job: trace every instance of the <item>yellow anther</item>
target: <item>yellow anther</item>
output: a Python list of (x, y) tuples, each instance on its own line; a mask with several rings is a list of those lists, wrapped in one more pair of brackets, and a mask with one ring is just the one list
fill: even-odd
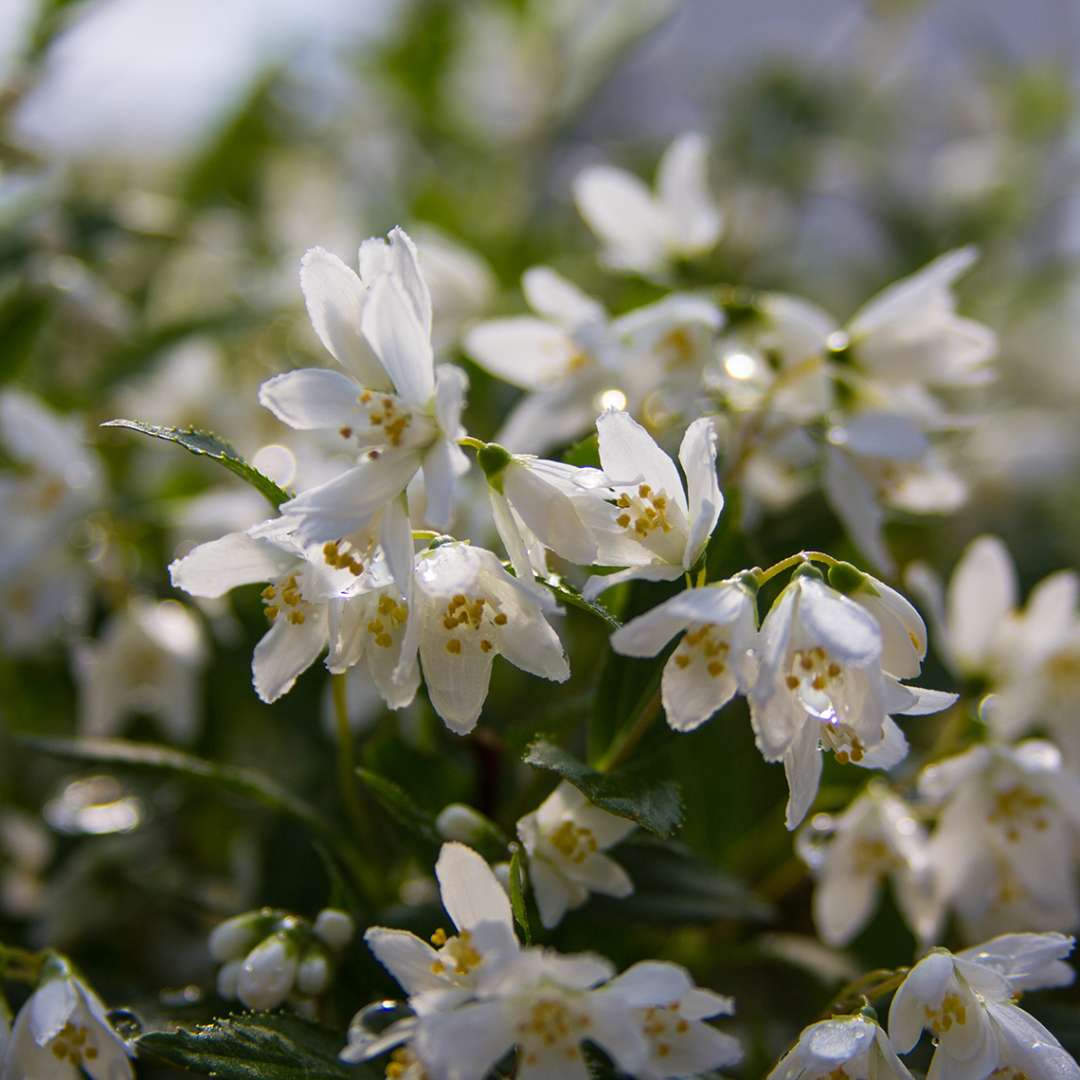
[(273, 585), (268, 585), (260, 594), (262, 598), (267, 600), (272, 599), (276, 596), (276, 590)]
[(491, 651), (493, 647), (492, 643), (486, 639), (482, 639), (480, 642), (480, 647), (482, 651), (486, 653)]
[(448, 936), (444, 928), (439, 928), (431, 935), (430, 940), (435, 947), (441, 947), (447, 943)]
[(725, 665), (721, 662), (717, 661), (712, 661), (707, 665), (707, 669), (710, 676), (717, 677), (724, 673), (725, 669)]
[(462, 651), (462, 646), (461, 641), (455, 638), (451, 638), (446, 643), (446, 651), (454, 655), (459, 655)]
[(267, 605), (264, 610), (264, 614), (269, 621), (273, 621), (279, 613), (279, 608), (275, 605)]
[(293, 610), (288, 613), (288, 618), (289, 622), (295, 625), (302, 625), (305, 621), (306, 618), (304, 612), (297, 610)]
[(650, 494), (652, 489), (646, 482), (639, 485), (638, 494), (642, 499), (647, 498)]
[(499, 626), (507, 625), (508, 619), (506, 614), (500, 612), (494, 616), (493, 622)]
[(676, 665), (681, 669), (685, 669), (690, 663), (690, 657), (684, 654), (676, 654), (674, 658)]

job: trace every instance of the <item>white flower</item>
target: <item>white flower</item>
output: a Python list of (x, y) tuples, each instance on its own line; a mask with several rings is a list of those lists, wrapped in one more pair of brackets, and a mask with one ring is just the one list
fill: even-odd
[(625, 870), (603, 852), (627, 836), (635, 827), (634, 823), (595, 806), (575, 787), (564, 779), (538, 808), (517, 821), (517, 832), (529, 857), (529, 875), (543, 925), (548, 928), (556, 926), (567, 911), (585, 903), (590, 892), (623, 898), (633, 893), (633, 885)]
[(813, 1024), (803, 1030), (798, 1041), (769, 1074), (768, 1080), (835, 1080), (842, 1077), (846, 1080), (910, 1080), (911, 1074), (898, 1057), (887, 1035), (876, 1022), (857, 1014), (852, 1016), (836, 1017)]
[(116, 734), (128, 714), (154, 715), (172, 741), (188, 742), (195, 736), (199, 715), (198, 699), (200, 675), (206, 659), (206, 647), (201, 626), (191, 612), (175, 601), (156, 602), (138, 597), (110, 617), (97, 641), (81, 643), (75, 654), (75, 667), (80, 689), (80, 732), (90, 736), (108, 736)]
[(512, 959), (518, 949), (508, 897), (484, 858), (460, 842), (443, 844), (435, 869), (443, 905), (458, 933), (449, 936), (442, 929), (432, 936), (432, 945), (406, 931), (382, 927), (370, 927), (363, 938), (373, 953), (407, 993), (415, 1010), (421, 1011), (468, 999), (480, 977)]
[(1068, 930), (1080, 923), (1080, 908), (1075, 879), (1075, 851), (1080, 829), (1080, 779), (1065, 766), (1056, 747), (1041, 740), (1029, 740), (1012, 747), (986, 743), (925, 768), (918, 781), (919, 793), (931, 804), (941, 808), (929, 851), (938, 884), (939, 902), (956, 910), (968, 938), (1014, 929)]
[(264, 610), (271, 627), (254, 649), (252, 681), (261, 700), (272, 703), (290, 690), (298, 676), (310, 666), (328, 646), (331, 630), (331, 604), (350, 590), (357, 591), (358, 581), (367, 568), (352, 560), (344, 564), (335, 556), (334, 565), (327, 565), (325, 550), (303, 548), (283, 533), (275, 532), (275, 540), (265, 535), (251, 535), (255, 530), (233, 533), (197, 547), (169, 567), (173, 584), (194, 596), (216, 598), (241, 585), (269, 581), (262, 593)]
[(738, 1063), (743, 1055), (737, 1039), (703, 1022), (711, 1017), (733, 1015), (735, 1005), (731, 999), (694, 985), (687, 972), (677, 965), (656, 961), (645, 961), (636, 964), (610, 982), (601, 992), (619, 995), (630, 1005), (645, 1037), (647, 1052), (644, 1063), (633, 1074), (643, 1080), (662, 1080), (699, 1074)]
[(488, 691), (492, 661), (500, 654), (522, 670), (560, 683), (569, 677), (569, 668), (561, 644), (544, 616), (558, 610), (549, 594), (509, 576), (493, 552), (454, 541), (417, 554), (408, 619), (397, 677), (413, 662), (417, 649), (431, 703), (451, 730), (463, 735), (474, 728)]
[(612, 519), (604, 533), (598, 534), (598, 563), (627, 568), (614, 574), (590, 578), (582, 592), (591, 599), (612, 585), (637, 578), (671, 581), (689, 571), (702, 555), (724, 505), (715, 468), (716, 440), (712, 419), (706, 417), (694, 421), (686, 430), (678, 455), (686, 475), (686, 489), (673, 461), (635, 420), (623, 411), (607, 410), (597, 420), (600, 460), (616, 497)]
[(584, 170), (574, 181), (574, 195), (580, 214), (605, 245), (602, 259), (614, 268), (650, 275), (662, 272), (675, 260), (694, 257), (710, 251), (719, 237), (723, 219), (709, 193), (707, 183), (708, 141), (700, 134), (690, 133), (678, 137), (667, 149), (658, 166), (655, 196), (637, 177), (619, 168), (595, 165)]
[(697, 589), (686, 590), (626, 623), (610, 637), (614, 651), (631, 656), (655, 656), (675, 634), (683, 633), (679, 645), (665, 663), (662, 676), (662, 699), (668, 724), (677, 731), (691, 731), (701, 725), (737, 693), (747, 692), (751, 676), (749, 652), (756, 642), (756, 603), (751, 590), (735, 578)]
[(859, 605), (823, 583), (815, 570), (800, 569), (774, 604), (761, 627), (758, 676), (749, 695), (752, 721), (759, 750), (768, 761), (783, 760), (790, 790), (787, 812), (788, 829), (799, 824), (816, 795), (822, 767), (819, 749), (831, 750), (843, 764), (850, 761), (865, 768), (890, 768), (906, 755), (908, 744), (889, 713), (919, 715), (940, 710), (955, 701), (955, 696), (902, 685), (882, 670), (883, 634), (879, 621)]
[(813, 916), (818, 933), (828, 945), (845, 946), (864, 928), (873, 913), (883, 881), (889, 881), (902, 916), (922, 943), (929, 943), (936, 935), (940, 918), (933, 894), (933, 882), (926, 835), (906, 803), (882, 785), (874, 782), (836, 819), (824, 814), (815, 815), (798, 836), (797, 851), (814, 873)]
[[(1080, 1077), (1080, 1068), (1047, 1029), (1012, 1002), (1019, 990), (1062, 985), (1060, 958), (1071, 950), (1073, 939), (1040, 935), (1013, 935), (956, 955), (936, 949), (914, 966), (895, 994), (889, 1011), (889, 1033), (898, 1051), (905, 1054), (916, 1045), (924, 1028), (932, 1033), (936, 1047), (928, 1076), (935, 1078), (958, 1077), (1025, 1076), (1033, 1080), (1063, 1080)], [(1033, 950), (1035, 959), (1026, 962), (1025, 952)]]
[(592, 531), (598, 524), (601, 528), (610, 518), (608, 499), (611, 495), (611, 489), (603, 473), (595, 469), (581, 468), (528, 455), (511, 454), (496, 444), (488, 444), (479, 452), (479, 461), (487, 477), (494, 522), (519, 579), (533, 583), (536, 573), (547, 574), (545, 548), (580, 566), (592, 565), (597, 559), (597, 543)]
[(23, 1006), (15, 1020), (3, 1057), (0, 1080), (78, 1080), (84, 1071), (94, 1080), (130, 1080), (134, 1075), (131, 1063), (132, 1050), (110, 1025), (103, 1002), (60, 958), (51, 955), (46, 961), (40, 985)]
[(272, 378), (260, 388), (260, 402), (293, 428), (333, 430), (363, 458), (354, 468), (282, 505), (282, 513), (301, 517), (305, 541), (334, 541), (363, 525), (388, 500), (405, 489), (418, 470), (423, 470), (427, 495), (426, 515), (434, 527), (446, 528), (451, 520), (455, 479), (467, 469), (467, 461), (458, 445), (466, 381), (462, 370), (444, 365), (435, 371), (431, 335), (432, 311), (430, 295), (418, 265), (415, 245), (401, 229), (392, 230), (388, 245), (379, 240), (365, 241), (360, 254), (362, 278), (321, 248), (308, 252), (302, 265), (301, 281), (313, 325), (322, 342), (350, 374), (324, 369), (300, 369)]
[(911, 276), (895, 282), (865, 304), (849, 321), (845, 331), (858, 364), (875, 378), (893, 382), (916, 382), (942, 386), (966, 386), (986, 381), (986, 364), (996, 352), (996, 336), (988, 327), (957, 315), (952, 287), (956, 279), (966, 272), (977, 259), (977, 251), (971, 246), (947, 252)]

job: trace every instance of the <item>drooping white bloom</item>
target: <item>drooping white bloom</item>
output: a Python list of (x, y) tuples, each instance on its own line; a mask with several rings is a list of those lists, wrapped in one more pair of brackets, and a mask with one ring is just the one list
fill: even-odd
[(803, 1029), (798, 1041), (769, 1073), (768, 1080), (873, 1080), (911, 1080), (911, 1074), (898, 1057), (887, 1035), (876, 1022), (861, 1015), (834, 1017)]
[(597, 420), (600, 460), (616, 497), (613, 521), (603, 533), (598, 533), (598, 563), (626, 568), (611, 575), (591, 577), (582, 592), (591, 599), (612, 585), (637, 578), (655, 581), (672, 581), (691, 569), (701, 556), (724, 506), (715, 468), (716, 440), (712, 419), (699, 418), (687, 428), (678, 454), (686, 476), (686, 489), (673, 461), (635, 420), (623, 411), (607, 410)]
[(633, 656), (655, 656), (675, 634), (683, 633), (679, 645), (664, 665), (661, 688), (663, 705), (669, 726), (678, 731), (690, 731), (700, 726), (737, 693), (746, 693), (750, 686), (751, 668), (749, 653), (756, 641), (756, 604), (751, 588), (735, 578), (697, 589), (686, 590), (626, 623), (611, 636), (611, 647), (618, 653)]
[(969, 939), (1007, 930), (1068, 930), (1080, 924), (1080, 904), (1075, 879), (1075, 851), (1080, 829), (1080, 780), (1064, 764), (1057, 748), (1043, 740), (1028, 740), (1013, 747), (986, 743), (925, 768), (918, 781), (920, 795), (940, 810), (929, 852), (938, 885), (938, 902), (955, 910)]
[(758, 675), (749, 695), (752, 721), (759, 750), (768, 761), (783, 760), (790, 790), (787, 812), (787, 828), (794, 828), (803, 818), (817, 792), (822, 766), (819, 749), (832, 750), (840, 762), (851, 762), (865, 768), (890, 768), (907, 754), (907, 742), (889, 714), (920, 715), (940, 710), (953, 702), (956, 696), (904, 686), (882, 669), (883, 635), (879, 621), (866, 609), (825, 584), (816, 571), (802, 569), (780, 595), (762, 625)]
[(619, 995), (630, 1005), (645, 1037), (647, 1049), (645, 1060), (633, 1073), (642, 1080), (661, 1080), (699, 1074), (738, 1063), (743, 1055), (737, 1039), (703, 1022), (707, 1019), (734, 1014), (733, 999), (696, 986), (686, 971), (677, 965), (656, 961), (644, 961), (634, 965), (611, 981), (601, 992)]
[(418, 554), (398, 676), (399, 681), (418, 651), (431, 703), (450, 729), (462, 735), (473, 729), (487, 697), (492, 661), (500, 654), (523, 671), (561, 683), (569, 677), (569, 666), (557, 635), (545, 618), (558, 609), (548, 593), (508, 575), (492, 551), (453, 541)]
[(443, 906), (458, 933), (449, 935), (442, 929), (432, 936), (431, 945), (410, 932), (384, 927), (369, 927), (364, 936), (365, 943), (410, 997), (414, 1010), (421, 1011), (467, 1000), (481, 978), (511, 960), (519, 951), (508, 897), (484, 858), (462, 843), (450, 842), (442, 846), (435, 870)]
[(128, 714), (154, 715), (171, 740), (187, 743), (194, 737), (199, 718), (198, 697), (200, 676), (207, 656), (202, 628), (191, 612), (175, 601), (155, 602), (139, 597), (110, 617), (97, 641), (82, 643), (75, 652), (75, 668), (80, 690), (80, 732), (91, 736), (116, 735)]
[(1024, 989), (1063, 985), (1060, 959), (1070, 953), (1074, 940), (1060, 935), (1012, 935), (955, 955), (939, 948), (914, 965), (894, 996), (889, 1013), (889, 1033), (898, 1051), (905, 1054), (914, 1048), (925, 1028), (936, 1041), (929, 1077), (1027, 1076), (1032, 1080), (1063, 1080), (1080, 1077), (1080, 1068), (1047, 1029), (1013, 1002), (1016, 995)]
[(135, 1075), (131, 1064), (132, 1050), (109, 1023), (104, 1004), (89, 986), (73, 973), (67, 962), (52, 954), (46, 961), (39, 986), (19, 1011), (3, 1054), (0, 1080), (77, 1080), (85, 1072), (94, 1080), (129, 1080)]
[(619, 168), (603, 165), (586, 168), (574, 181), (574, 197), (582, 217), (604, 244), (603, 261), (617, 269), (651, 275), (665, 271), (675, 260), (695, 257), (710, 251), (721, 233), (722, 216), (709, 193), (707, 179), (708, 142), (701, 134), (687, 133), (677, 138), (666, 150), (658, 167), (655, 195), (635, 176)]
[(424, 471), (427, 518), (436, 529), (449, 527), (456, 478), (467, 469), (467, 460), (458, 446), (466, 382), (463, 371), (449, 366), (434, 367), (431, 297), (419, 268), (415, 246), (402, 229), (393, 229), (387, 244), (378, 239), (366, 241), (360, 251), (361, 277), (321, 248), (308, 252), (302, 265), (301, 281), (315, 333), (349, 374), (326, 369), (300, 369), (272, 378), (260, 389), (260, 401), (284, 422), (297, 429), (332, 430), (362, 457), (356, 467), (284, 504), (281, 512), (301, 518), (301, 533), (306, 541), (334, 541), (364, 525), (387, 501), (405, 489), (418, 470)]
[(627, 836), (635, 827), (634, 823), (595, 806), (575, 787), (564, 779), (539, 807), (519, 820), (516, 831), (529, 857), (529, 875), (543, 925), (548, 928), (556, 926), (567, 911), (582, 906), (591, 892), (623, 898), (633, 893), (633, 884), (621, 866), (603, 852)]
[(941, 913), (934, 900), (932, 870), (925, 832), (905, 802), (882, 785), (874, 782), (835, 819), (825, 814), (815, 815), (800, 832), (796, 848), (814, 874), (813, 915), (818, 934), (828, 945), (845, 946), (864, 928), (874, 912), (883, 881), (890, 882), (897, 905), (918, 940), (926, 944), (935, 938)]
[(893, 283), (865, 304), (849, 321), (845, 330), (858, 364), (875, 378), (893, 383), (916, 382), (936, 386), (967, 386), (985, 381), (987, 373), (985, 366), (997, 350), (996, 336), (987, 326), (957, 315), (953, 286), (958, 277), (967, 272), (979, 256), (975, 247), (965, 247), (943, 254), (912, 275)]
[(343, 561), (335, 556), (333, 565), (328, 564), (323, 548), (306, 549), (282, 531), (273, 531), (271, 535), (252, 535), (257, 529), (234, 533), (199, 546), (169, 566), (172, 584), (195, 596), (216, 598), (243, 584), (270, 582), (261, 594), (270, 628), (255, 648), (253, 659), (253, 683), (261, 700), (272, 703), (290, 690), (298, 676), (310, 666), (328, 646), (331, 634), (331, 604), (351, 591), (359, 591), (366, 568), (353, 559)]

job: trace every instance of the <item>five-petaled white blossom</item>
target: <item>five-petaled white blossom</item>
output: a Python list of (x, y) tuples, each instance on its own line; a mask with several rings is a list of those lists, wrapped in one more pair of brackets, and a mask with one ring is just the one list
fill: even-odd
[(623, 898), (633, 893), (633, 884), (623, 868), (604, 852), (624, 838), (636, 827), (633, 822), (596, 807), (575, 787), (564, 779), (539, 807), (519, 820), (517, 827), (519, 837), (529, 857), (529, 875), (543, 925), (549, 928), (556, 926), (568, 910), (581, 906), (591, 892)]

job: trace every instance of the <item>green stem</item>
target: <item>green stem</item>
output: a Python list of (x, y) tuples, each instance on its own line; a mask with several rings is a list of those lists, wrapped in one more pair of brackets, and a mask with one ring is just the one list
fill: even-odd
[(45, 953), (36, 953), (19, 947), (0, 944), (0, 974), (5, 979), (25, 983), (34, 987), (38, 983), (45, 958)]
[(897, 989), (910, 971), (906, 966), (895, 969), (879, 969), (868, 973), (844, 987), (823, 1015), (822, 1019), (852, 1011), (864, 1003), (869, 1003)]
[(331, 675), (333, 705), (336, 728), (338, 777), (341, 796), (357, 838), (367, 839), (369, 827), (356, 783), (356, 766), (353, 736), (350, 728), (348, 716), (346, 675), (342, 673)]
[(479, 451), (486, 445), (482, 440), (469, 436), (462, 436), (457, 441), (458, 445), (464, 447)]
[(755, 579), (759, 587), (786, 570), (804, 562), (811, 561), (821, 562), (829, 566), (836, 565), (839, 561), (827, 553), (816, 551), (801, 551), (778, 562), (766, 569), (754, 571)]
[(595, 766), (599, 772), (607, 772), (624, 762), (651, 727), (661, 709), (661, 692), (659, 687), (642, 707), (633, 723), (616, 737)]

